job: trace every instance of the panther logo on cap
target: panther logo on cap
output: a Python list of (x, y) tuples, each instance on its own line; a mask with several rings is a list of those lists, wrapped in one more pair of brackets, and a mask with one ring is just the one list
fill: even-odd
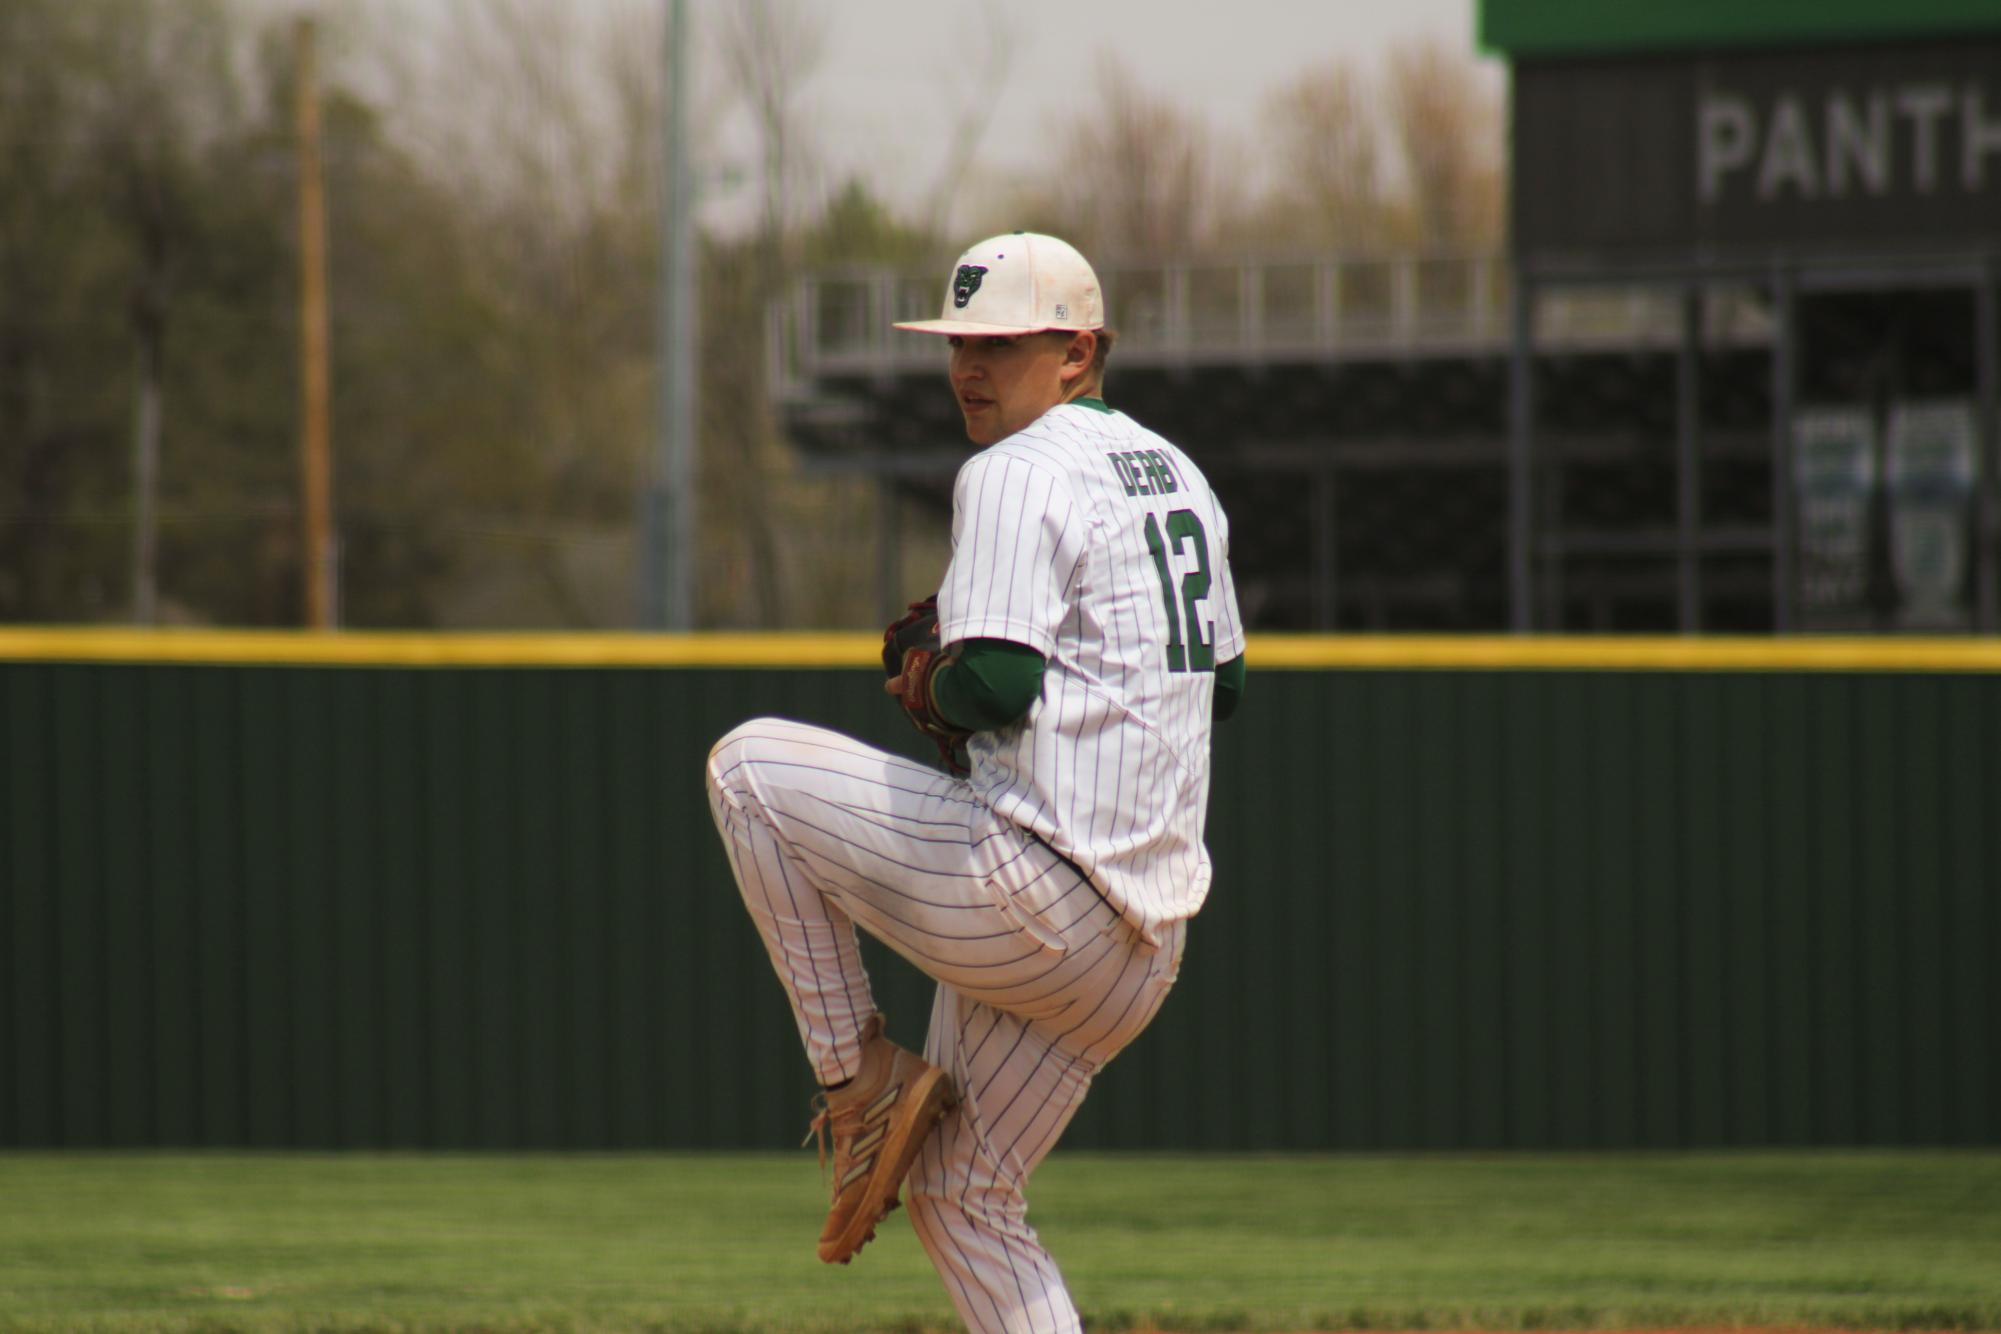
[(953, 287), (955, 309), (964, 309), (980, 286), (984, 275), (988, 270), (985, 266), (969, 265), (960, 265), (957, 271)]

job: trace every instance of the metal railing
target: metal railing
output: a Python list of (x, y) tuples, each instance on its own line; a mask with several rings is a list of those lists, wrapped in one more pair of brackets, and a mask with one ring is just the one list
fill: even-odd
[[(1109, 267), (1102, 270), (1111, 326), (1120, 332), (1119, 359), (1124, 364), (1239, 364), (1247, 362), (1495, 354), (1509, 344), (1512, 268), (1503, 255), (1487, 254), (1290, 258)], [(847, 269), (818, 273), (799, 280), (771, 314), (773, 384), (783, 387), (829, 375), (888, 374), (937, 366), (941, 357), (936, 341), (893, 331), (893, 321), (935, 317), (942, 289), (935, 274), (917, 276), (884, 269)], [(1536, 302), (1538, 347), (1671, 346), (1680, 338), (1680, 302), (1675, 289), (1657, 287), (1548, 290)], [(1737, 342), (1768, 340), (1769, 325), (1757, 300), (1711, 300), (1706, 336)]]

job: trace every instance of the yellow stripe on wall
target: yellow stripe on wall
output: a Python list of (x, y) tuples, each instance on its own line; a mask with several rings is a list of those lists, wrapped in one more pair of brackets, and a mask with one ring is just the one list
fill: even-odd
[(142, 630), (125, 628), (0, 629), (0, 660), (188, 664), (336, 665), (400, 667), (527, 666), (590, 667), (880, 667), (880, 635), (852, 633), (640, 634), (568, 634)]
[(1884, 671), (1979, 672), (2001, 670), (2001, 638), (1788, 637), (1342, 636), (1253, 636), (1246, 660), (1251, 670), (1301, 669), (1584, 670), (1657, 671)]
[[(0, 661), (416, 667), (516, 666), (603, 667), (878, 668), (881, 639), (874, 633), (562, 634), (148, 630), (128, 628), (0, 628)], [(1247, 655), (1250, 670), (1495, 670), (1987, 672), (2001, 670), (2001, 638), (1785, 638), (1297, 635), (1253, 635)]]

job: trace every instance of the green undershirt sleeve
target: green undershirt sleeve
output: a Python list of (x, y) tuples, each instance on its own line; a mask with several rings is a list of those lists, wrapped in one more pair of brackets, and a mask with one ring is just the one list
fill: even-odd
[(1215, 668), (1214, 695), (1214, 715), (1217, 720), (1225, 720), (1233, 715), (1240, 703), (1245, 690), (1246, 676), (1245, 655), (1241, 654)]
[[(995, 730), (1020, 720), (1039, 695), (1046, 663), (1042, 655), (1030, 647), (999, 639), (966, 640), (957, 660), (933, 677), (932, 692), (937, 711), (950, 723), (976, 731)], [(1214, 711), (1218, 720), (1230, 718), (1245, 692), (1245, 655), (1241, 655), (1217, 667), (1214, 676)]]
[(1039, 695), (1045, 666), (1044, 655), (1027, 646), (1000, 639), (974, 639), (965, 641), (957, 660), (932, 677), (932, 697), (938, 712), (951, 723), (977, 732), (1002, 728), (1022, 718)]

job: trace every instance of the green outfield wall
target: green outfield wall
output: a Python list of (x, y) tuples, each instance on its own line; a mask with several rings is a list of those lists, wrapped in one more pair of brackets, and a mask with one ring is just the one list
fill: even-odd
[[(1100, 1147), (1443, 1149), (2001, 1143), (2001, 646), (1989, 641), (1650, 641), (1254, 639), (1245, 708), (1219, 731), (1210, 835), (1218, 872), (1177, 989), (1153, 1029), (1105, 1072), (1066, 1142)], [(879, 693), (869, 637), (564, 638), (0, 633), (0, 1146), (594, 1148), (787, 1146), (804, 1133), (809, 1092), (790, 1019), (728, 879), (700, 783), (707, 745), (740, 719), (768, 712), (823, 722), (919, 756), (924, 748)], [(930, 986), (878, 950), (870, 955), (893, 1033), (916, 1041)]]

